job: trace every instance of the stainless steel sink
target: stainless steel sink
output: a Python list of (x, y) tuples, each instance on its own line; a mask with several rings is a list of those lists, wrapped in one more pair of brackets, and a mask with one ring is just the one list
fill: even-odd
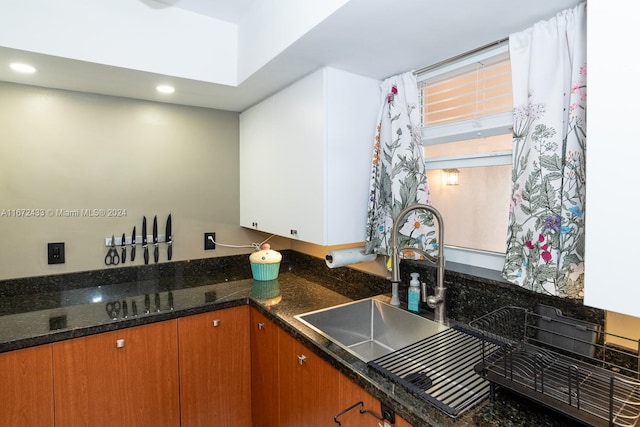
[(364, 361), (367, 362), (422, 340), (448, 328), (448, 327), (373, 298), (369, 298), (297, 315), (295, 318)]

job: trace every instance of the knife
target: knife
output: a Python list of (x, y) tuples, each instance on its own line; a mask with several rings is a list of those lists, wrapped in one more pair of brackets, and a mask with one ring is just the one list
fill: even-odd
[(168, 260), (172, 260), (172, 230), (171, 215), (170, 213), (167, 219), (165, 234), (165, 241), (167, 244), (167, 250)]
[(133, 228), (131, 244), (131, 259), (132, 263), (135, 259), (136, 243), (136, 226), (133, 227)]
[(122, 253), (121, 257), (122, 263), (123, 265), (126, 261), (126, 245), (125, 247), (126, 242), (126, 238), (125, 233), (124, 234), (123, 232), (121, 241)]
[(159, 259), (158, 235), (157, 222), (157, 216), (154, 216), (153, 225), (153, 234), (154, 254), (154, 262), (157, 263)]
[(143, 217), (142, 232), (142, 244), (144, 251), (144, 263), (148, 265), (149, 259), (149, 257), (147, 243), (147, 231), (146, 216)]

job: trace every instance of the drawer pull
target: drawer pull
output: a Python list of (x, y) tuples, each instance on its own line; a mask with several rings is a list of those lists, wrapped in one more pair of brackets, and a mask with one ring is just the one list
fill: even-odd
[(306, 362), (307, 358), (305, 355), (299, 355), (297, 356), (298, 360), (298, 363), (301, 365)]
[(265, 329), (265, 325), (266, 326), (264, 322), (259, 322), (258, 325), (258, 329), (260, 330)]
[(125, 345), (125, 340), (123, 339), (117, 339), (116, 342), (116, 348), (123, 348)]
[(212, 323), (214, 327), (216, 327), (220, 326), (221, 321), (218, 319), (214, 319)]

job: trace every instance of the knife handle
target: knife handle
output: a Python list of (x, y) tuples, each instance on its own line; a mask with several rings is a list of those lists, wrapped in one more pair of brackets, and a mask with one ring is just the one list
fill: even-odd
[(154, 262), (157, 263), (158, 263), (159, 259), (159, 249), (157, 243), (154, 247)]
[(126, 261), (126, 247), (123, 247), (122, 250), (121, 261), (123, 265)]
[(146, 246), (144, 249), (144, 263), (147, 264), (149, 263), (149, 256), (148, 249)]
[(135, 246), (132, 245), (131, 252), (131, 261), (133, 262), (135, 260), (135, 256), (136, 250)]
[(169, 242), (167, 251), (168, 253), (168, 260), (171, 260), (172, 258), (172, 243), (170, 243)]

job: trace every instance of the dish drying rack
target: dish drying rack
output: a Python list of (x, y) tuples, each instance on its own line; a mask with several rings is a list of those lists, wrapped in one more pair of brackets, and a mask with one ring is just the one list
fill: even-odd
[(598, 325), (566, 317), (558, 309), (540, 304), (534, 312), (520, 307), (504, 307), (471, 322), (470, 326), (477, 330), (482, 339), (482, 361), (475, 370), (490, 381), (490, 398), (494, 400), (496, 385), (504, 387), (586, 424), (596, 426), (638, 426), (640, 415), (640, 355), (639, 341), (603, 332)]

